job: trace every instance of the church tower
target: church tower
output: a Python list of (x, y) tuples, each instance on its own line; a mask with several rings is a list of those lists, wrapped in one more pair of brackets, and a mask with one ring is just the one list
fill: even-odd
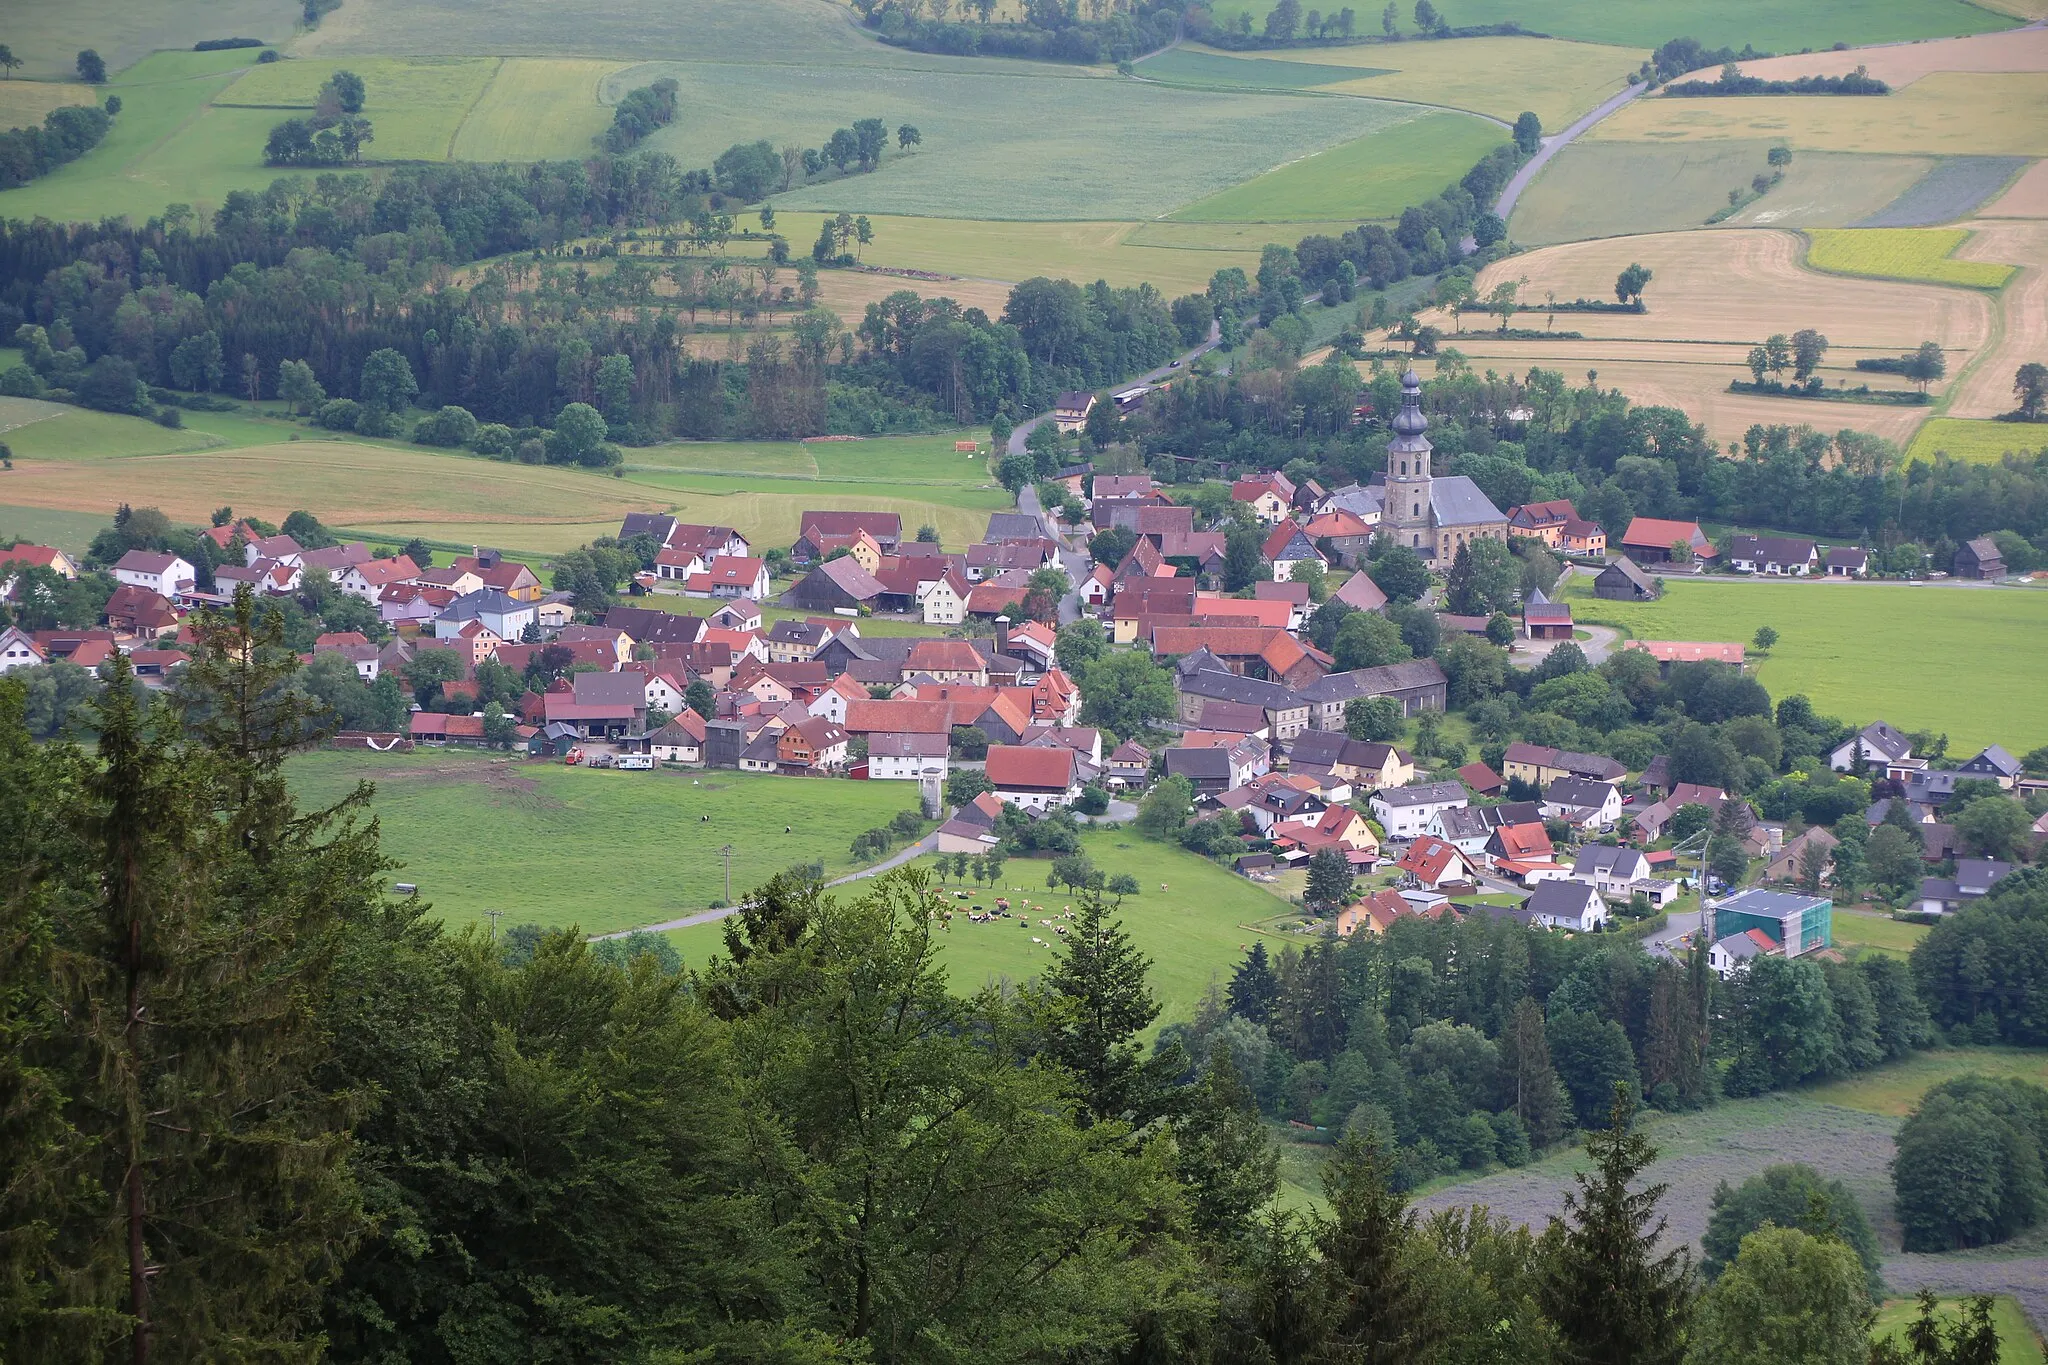
[(1394, 434), (1387, 451), (1385, 524), (1396, 543), (1409, 547), (1427, 561), (1436, 558), (1434, 523), (1431, 504), (1431, 443), (1425, 435), (1429, 423), (1421, 408), (1421, 381), (1411, 367), (1402, 377), (1402, 405), (1391, 424)]

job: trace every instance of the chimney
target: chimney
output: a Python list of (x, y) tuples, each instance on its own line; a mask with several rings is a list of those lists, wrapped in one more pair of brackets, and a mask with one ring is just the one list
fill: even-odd
[(996, 651), (999, 656), (1008, 654), (1010, 621), (1007, 615), (1000, 615), (995, 618), (995, 633)]

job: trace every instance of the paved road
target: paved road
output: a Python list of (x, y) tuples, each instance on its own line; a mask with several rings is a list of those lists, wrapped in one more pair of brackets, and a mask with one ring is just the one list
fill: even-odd
[[(1220, 344), (1220, 324), (1212, 323), (1209, 336), (1202, 344), (1184, 353), (1171, 363), (1159, 367), (1135, 379), (1112, 387), (1121, 388), (1137, 383), (1155, 383), (1170, 377), (1189, 366), (1196, 359), (1214, 349)], [(1006, 449), (1007, 454), (1024, 454), (1027, 437), (1040, 423), (1050, 417), (1051, 413), (1042, 413), (1014, 427)]]
[(1613, 96), (1560, 133), (1544, 139), (1541, 148), (1511, 179), (1504, 188), (1496, 204), (1495, 214), (1505, 222), (1509, 219), (1521, 194), (1540, 171), (1558, 152), (1603, 120), (1641, 95), (1647, 87), (1641, 84), (1631, 84), (1628, 88)]
[[(902, 866), (921, 856), (937, 851), (937, 835), (936, 831), (879, 863), (828, 882), (827, 886), (836, 887), (879, 875)], [(738, 913), (737, 905), (700, 912), (670, 920), (622, 931), (591, 936), (590, 941), (624, 938), (635, 933), (656, 933), (716, 922)]]

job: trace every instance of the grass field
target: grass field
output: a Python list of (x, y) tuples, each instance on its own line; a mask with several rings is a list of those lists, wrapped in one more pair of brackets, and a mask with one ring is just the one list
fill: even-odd
[(302, 8), (285, 0), (155, 0), (140, 6), (129, 0), (30, 0), (10, 5), (5, 10), (6, 42), (25, 64), (14, 78), (71, 78), (77, 51), (90, 46), (99, 52), (114, 72), (157, 50), (187, 49), (201, 39), (245, 36), (279, 44), (293, 36)]
[(1937, 72), (1883, 98), (1835, 98), (1795, 96), (1756, 96), (1737, 99), (1656, 97), (1637, 100), (1597, 126), (1588, 136), (1597, 141), (1676, 142), (1774, 137), (1801, 151), (2032, 156), (2048, 143), (2048, 74)]
[(449, 153), (454, 160), (488, 162), (580, 157), (592, 149), (593, 139), (611, 123), (611, 109), (600, 100), (599, 87), (605, 78), (620, 68), (620, 62), (603, 60), (511, 58), (504, 60), (461, 122)]
[[(2016, 1300), (2009, 1296), (1997, 1296), (1991, 1316), (2000, 1341), (1999, 1365), (2042, 1365), (2044, 1355), (2041, 1341)], [(1889, 1301), (1879, 1308), (1872, 1336), (1897, 1338), (1904, 1345), (1903, 1333), (1907, 1325), (1917, 1320), (1920, 1312), (1917, 1298), (1903, 1298)], [(1941, 1299), (1938, 1311), (1959, 1316), (1968, 1303), (1964, 1297)]]
[(1755, 674), (1774, 697), (1805, 692), (1820, 711), (1860, 725), (1880, 717), (1904, 729), (1947, 732), (1953, 749), (1970, 752), (1994, 742), (2020, 753), (2048, 741), (2048, 711), (2033, 703), (2048, 667), (2048, 592), (1844, 583), (1671, 582), (1656, 603), (1624, 603), (1593, 599), (1589, 580), (1578, 578), (1566, 590), (1581, 619), (1624, 626), (1637, 638), (1746, 642), (1762, 624), (1778, 630), (1781, 640)]
[[(1983, 32), (2011, 26), (2012, 21), (1960, 0), (1828, 0), (1806, 7), (1787, 7), (1764, 0), (1678, 0), (1652, 5), (1615, 4), (1610, 0), (1453, 0), (1441, 10), (1453, 26), (1518, 22), (1529, 31), (1596, 44), (1616, 44), (1648, 51), (1680, 32), (1712, 47), (1754, 44), (1759, 50), (1779, 52), (1832, 47), (1836, 42), (1877, 43)], [(1229, 25), (1240, 11), (1249, 11), (1259, 24), (1272, 7), (1270, 0), (1217, 0), (1212, 9), (1219, 25)], [(1400, 28), (1411, 35), (1414, 27), (1404, 5), (1400, 15)]]
[[(1286, 907), (1277, 897), (1206, 859), (1111, 828), (1084, 835), (1084, 849), (1105, 873), (1128, 872), (1139, 880), (1142, 894), (1125, 900), (1118, 914), (1136, 946), (1154, 962), (1149, 980), (1163, 1007), (1158, 1025), (1188, 1019), (1212, 981), (1225, 981), (1255, 933), (1246, 927)], [(956, 916), (942, 938), (941, 956), (956, 992), (972, 991), (985, 983), (1019, 982), (1041, 973), (1052, 959), (1056, 934), (1036, 921), (1047, 916), (1034, 913), (1026, 926), (1016, 918), (975, 924)], [(1069, 894), (1044, 889), (1045, 859), (1012, 858), (1006, 862), (1002, 888), (965, 886), (972, 898), (957, 905), (988, 904), (994, 894), (1010, 894), (1014, 906), (1026, 897), (1056, 914), (1073, 900)], [(723, 948), (717, 925), (702, 925), (670, 934), (687, 961), (696, 966)], [(1269, 953), (1282, 945), (1268, 941)]]
[(1404, 207), (1430, 198), (1455, 180), (1454, 169), (1472, 165), (1506, 139), (1497, 126), (1458, 114), (1434, 113), (1288, 164), (1181, 209), (1171, 216), (1180, 221), (1273, 221), (1397, 217)]
[(62, 548), (75, 557), (84, 554), (94, 537), (111, 523), (111, 515), (13, 506), (0, 504), (0, 542), (18, 539)]
[(458, 129), (498, 73), (499, 63), (493, 59), (416, 57), (283, 62), (253, 67), (213, 101), (213, 111), (181, 136), (208, 140), (227, 131), (218, 124), (224, 116), (237, 124), (260, 125), (264, 131), (245, 155), (258, 162), (267, 129), (294, 108), (312, 110), (320, 87), (335, 70), (345, 67), (362, 77), (367, 91), (363, 114), (373, 122), (376, 138), (366, 155), (377, 160), (447, 160)]
[(1804, 1099), (1901, 1119), (1916, 1106), (1923, 1095), (1934, 1086), (1959, 1075), (1972, 1072), (1998, 1077), (2014, 1077), (2048, 1085), (2048, 1051), (1999, 1047), (1974, 1047), (1966, 1049), (1944, 1048), (1915, 1053), (1911, 1057), (1843, 1080), (1807, 1088), (1798, 1093)]
[(1809, 247), (1805, 263), (1812, 268), (1841, 274), (1962, 286), (1993, 290), (2001, 289), (2011, 278), (2017, 267), (1988, 262), (1954, 259), (1954, 254), (1972, 235), (1962, 228), (1909, 228), (1863, 229), (1815, 228), (1807, 230)]
[[(1535, 245), (1697, 228), (1727, 204), (1726, 194), (1766, 168), (1769, 139), (1675, 144), (1578, 140), (1554, 158), (1517, 202), (1511, 226), (1515, 241)], [(1727, 226), (1842, 226), (1878, 212), (1927, 173), (1936, 162), (1924, 157), (1813, 153), (1797, 157), (1780, 185), (1726, 222)]]
[(1832, 919), (1834, 942), (1841, 947), (1858, 947), (1886, 955), (1904, 958), (1929, 931), (1928, 926), (1898, 921), (1878, 912), (1857, 910), (1837, 905)]
[[(619, 773), (514, 758), (422, 751), (407, 755), (325, 752), (296, 757), (287, 771), (302, 802), (334, 801), (360, 779), (374, 782), (385, 851), (405, 864), (394, 879), (415, 882), (440, 915), (452, 923), (474, 922), (488, 909), (503, 909), (510, 920), (605, 933), (696, 912), (725, 897), (720, 847), (731, 843), (733, 891), (738, 896), (794, 863), (821, 859), (832, 877), (856, 867), (847, 850), (855, 835), (916, 804), (915, 784), (818, 780), (707, 772)], [(784, 824), (793, 824), (799, 833), (781, 836)]]
[(0, 81), (0, 129), (39, 125), (47, 113), (57, 108), (98, 102), (93, 87), (73, 82), (11, 80)]
[(2030, 424), (1938, 417), (1929, 420), (1916, 434), (1907, 452), (1910, 459), (1933, 460), (1938, 453), (1967, 462), (1996, 463), (2007, 453), (2033, 454), (2048, 447), (2048, 426)]
[(1511, 122), (1524, 110), (1536, 112), (1547, 130), (1557, 131), (1615, 91), (1642, 60), (1634, 48), (1518, 37), (1494, 37), (1441, 42), (1279, 50), (1254, 57), (1240, 57), (1186, 45), (1138, 66), (1140, 74), (1155, 78), (1256, 86), (1296, 86), (1418, 102), (1480, 113)]

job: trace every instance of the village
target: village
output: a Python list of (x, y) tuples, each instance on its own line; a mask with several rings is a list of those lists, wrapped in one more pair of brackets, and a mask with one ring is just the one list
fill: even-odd
[[(357, 541), (307, 548), (285, 533), (231, 518), (203, 533), (223, 557), (201, 592), (195, 565), (173, 553), (134, 548), (118, 557), (101, 627), (0, 632), (0, 673), (58, 662), (103, 671), (118, 651), (141, 686), (171, 685), (192, 641), (186, 614), (249, 594), (295, 600), (319, 577), (327, 616), (359, 619), (359, 628), (321, 629), (302, 658), (309, 671), (348, 674), (388, 701), (386, 724), (344, 727), (332, 743), (380, 751), (457, 745), (522, 752), (531, 760), (608, 769), (712, 768), (798, 779), (915, 782), (931, 832), (917, 848), (946, 860), (1001, 858), (1010, 823), (1077, 811), (1091, 821), (1130, 821), (1165, 783), (1173, 824), (1225, 828), (1198, 850), (1301, 907), (1297, 932), (1383, 932), (1396, 916), (1492, 913), (1571, 933), (1629, 929), (1662, 955), (1703, 933), (1723, 974), (1756, 956), (1832, 950), (1829, 889), (1839, 837), (1825, 823), (1766, 818), (1723, 785), (1691, 780), (1662, 752), (1637, 761), (1512, 738), (1469, 762), (1464, 743), (1441, 739), (1455, 689), (1438, 656), (1339, 668), (1339, 646), (1316, 623), (1331, 615), (1433, 615), (1432, 637), (1470, 637), (1525, 672), (1637, 652), (1651, 673), (1746, 667), (1741, 642), (1627, 639), (1609, 653), (1540, 587), (1521, 594), (1518, 619), (1397, 604), (1371, 571), (1401, 552), (1433, 574), (1452, 576), (1482, 541), (1550, 551), (1605, 599), (1653, 600), (1665, 575), (1721, 560), (1742, 574), (1864, 576), (1866, 551), (1750, 535), (1713, 547), (1695, 524), (1636, 518), (1616, 554), (1567, 501), (1499, 509), (1467, 478), (1434, 475), (1417, 379), (1409, 375), (1383, 479), (1330, 491), (1268, 471), (1231, 484), (1232, 519), (1207, 526), (1146, 475), (1095, 474), (1087, 464), (1061, 467), (957, 551), (906, 531), (895, 511), (807, 511), (790, 546), (756, 547), (735, 529), (632, 513), (612, 542), (642, 555), (627, 598), (594, 613), (521, 562), (480, 547), (438, 568)], [(1975, 846), (1942, 817), (1959, 783), (1990, 782), (2025, 816), (2029, 848), (2048, 838), (2048, 815), (2034, 816), (2048, 782), (1995, 745), (1950, 768), (1915, 754), (1912, 739), (1877, 719), (1825, 755), (1829, 771), (1868, 779), (1872, 829), (1897, 805), (1927, 873), (1902, 912), (1937, 916), (1983, 894), (2013, 866)], [(60, 549), (18, 543), (0, 564), (75, 580), (82, 568)], [(1259, 563), (1249, 587), (1226, 592), (1231, 531), (1255, 526)], [(1051, 421), (1078, 432), (1097, 399), (1065, 394)], [(1957, 574), (1996, 575), (1995, 545), (1959, 551)], [(1742, 857), (1708, 858), (1718, 837), (1739, 841)], [(1057, 495), (1076, 525), (1043, 510)]]

